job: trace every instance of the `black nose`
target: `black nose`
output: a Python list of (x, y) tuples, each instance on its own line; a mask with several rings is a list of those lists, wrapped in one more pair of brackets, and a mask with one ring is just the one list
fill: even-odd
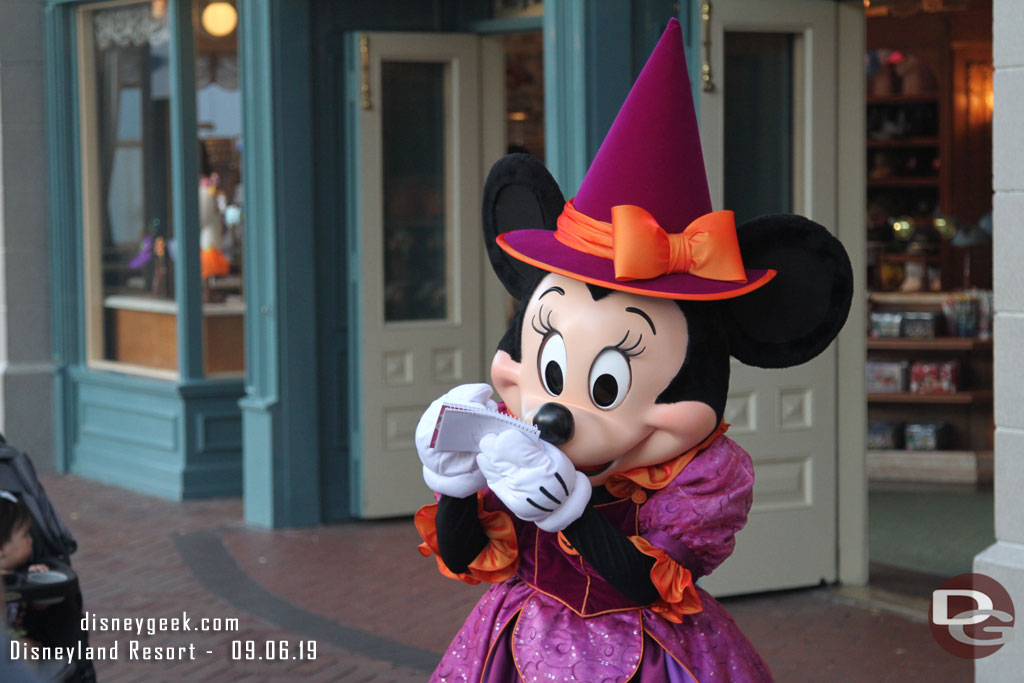
[(539, 408), (533, 420), (534, 425), (539, 428), (541, 438), (554, 445), (560, 445), (566, 443), (572, 438), (574, 431), (574, 422), (571, 412), (565, 407), (557, 403), (546, 403)]

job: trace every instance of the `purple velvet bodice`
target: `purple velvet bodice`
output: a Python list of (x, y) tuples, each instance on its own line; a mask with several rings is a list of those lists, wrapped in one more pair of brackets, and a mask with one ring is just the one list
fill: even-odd
[[(638, 608), (631, 602), (604, 580), (579, 553), (568, 549), (568, 543), (560, 535), (542, 531), (534, 525), (514, 518), (519, 542), (519, 560), (518, 577), (537, 590), (560, 601), (578, 615), (586, 617), (607, 612)], [(639, 504), (628, 498), (596, 507), (614, 526), (627, 535), (637, 535)]]

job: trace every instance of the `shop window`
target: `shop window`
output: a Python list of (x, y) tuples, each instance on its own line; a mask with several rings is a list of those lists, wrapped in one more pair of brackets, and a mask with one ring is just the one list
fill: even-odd
[(176, 309), (173, 262), (175, 247), (171, 195), (169, 121), (170, 113), (169, 34), (166, 13), (156, 13), (148, 2), (84, 9), (80, 15), (80, 86), (85, 282), (88, 356), (91, 362), (117, 362), (170, 374), (177, 370), (177, 353), (161, 353), (161, 342), (168, 339), (176, 343)]
[[(85, 6), (80, 10), (78, 52), (86, 341), (87, 360), (91, 366), (167, 378), (178, 377), (178, 302), (175, 295), (175, 262), (181, 246), (173, 228), (177, 208), (172, 199), (171, 101), (175, 96), (170, 75), (171, 34), (166, 0)], [(206, 375), (239, 374), (244, 370), (242, 327), (244, 312), (241, 283), (242, 199), (240, 169), (242, 139), (236, 27), (233, 3), (193, 0), (199, 154), (201, 169), (197, 169), (200, 221), (203, 305), (203, 334)], [(221, 20), (228, 15), (230, 28)]]

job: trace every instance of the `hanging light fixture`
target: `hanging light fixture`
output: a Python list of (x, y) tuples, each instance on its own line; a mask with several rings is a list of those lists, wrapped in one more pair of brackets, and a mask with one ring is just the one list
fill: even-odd
[(232, 3), (218, 0), (207, 4), (203, 9), (201, 15), (201, 24), (204, 31), (214, 37), (225, 37), (234, 31), (238, 22), (237, 12)]

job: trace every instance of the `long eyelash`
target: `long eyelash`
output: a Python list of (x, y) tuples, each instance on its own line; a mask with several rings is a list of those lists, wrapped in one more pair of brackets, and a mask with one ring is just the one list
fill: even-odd
[(628, 330), (623, 338), (616, 344), (612, 347), (617, 349), (626, 356), (630, 358), (636, 357), (640, 355), (646, 350), (646, 346), (635, 350), (641, 343), (644, 335), (641, 333), (635, 343), (627, 347), (625, 345), (630, 333)]
[(549, 310), (545, 320), (543, 306), (542, 304), (539, 309), (537, 314), (531, 319), (531, 325), (533, 330), (545, 337), (549, 334), (555, 331), (555, 330), (551, 322), (551, 318), (553, 311)]

